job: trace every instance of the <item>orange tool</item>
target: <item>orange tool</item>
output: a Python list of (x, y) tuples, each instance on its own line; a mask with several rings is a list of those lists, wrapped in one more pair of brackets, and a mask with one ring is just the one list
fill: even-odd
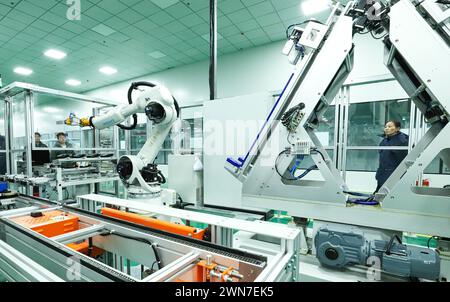
[(185, 226), (152, 218), (142, 216), (137, 214), (125, 212), (109, 208), (102, 208), (101, 211), (103, 215), (116, 218), (127, 221), (157, 229), (176, 234), (194, 238), (197, 239), (202, 240), (204, 236), (205, 230), (198, 230), (193, 227)]

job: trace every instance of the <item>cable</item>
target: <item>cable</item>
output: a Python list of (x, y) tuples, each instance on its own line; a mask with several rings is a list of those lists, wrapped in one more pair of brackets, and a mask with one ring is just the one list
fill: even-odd
[(371, 197), (374, 195), (372, 194), (367, 194), (356, 192), (347, 191), (343, 191), (343, 193), (355, 196), (366, 197)]
[(343, 193), (355, 196), (362, 197), (366, 197), (365, 199), (353, 198), (348, 198), (347, 203), (357, 204), (362, 205), (371, 205), (376, 206), (374, 205), (379, 205), (379, 202), (373, 199), (376, 197), (372, 194), (367, 194), (356, 192), (347, 191), (343, 191)]
[[(156, 87), (156, 84), (154, 84), (150, 82), (142, 81), (138, 81), (140, 82), (135, 82), (131, 84), (128, 90), (127, 97), (128, 102), (130, 105), (133, 104), (132, 98), (132, 94), (134, 90), (137, 90), (139, 86), (144, 86), (152, 88)], [(133, 119), (133, 123), (131, 126), (127, 126), (122, 124), (118, 124), (117, 126), (122, 129), (125, 130), (132, 130), (136, 128), (137, 124), (137, 114), (132, 115)], [(180, 115), (180, 108), (178, 103), (176, 99), (172, 96), (172, 97), (174, 101), (174, 105), (177, 113), (177, 117), (181, 116)], [(91, 122), (91, 127), (92, 125), (92, 120)]]
[(391, 253), (391, 250), (393, 246), (394, 240), (395, 238), (400, 243), (398, 244), (402, 244), (402, 240), (400, 239), (398, 235), (397, 236), (396, 234), (392, 236), (389, 242), (385, 253), (388, 255), (392, 254)]
[(349, 198), (347, 201), (347, 203), (362, 205), (374, 206), (379, 205), (379, 202), (377, 201), (368, 201), (360, 199), (355, 199)]
[(297, 177), (295, 177), (296, 180), (300, 180), (301, 179), (307, 175), (312, 171), (318, 168), (316, 167), (318, 166), (314, 165), (310, 167), (305, 170), (305, 172), (304, 172), (300, 175)]
[(432, 239), (434, 239), (438, 240), (438, 237), (434, 236), (432, 236), (428, 239), (427, 243), (427, 247), (430, 248), (430, 243)]
[(290, 172), (290, 173), (295, 179), (295, 175), (294, 175), (297, 169), (301, 162), (304, 158), (304, 156), (297, 156), (296, 162), (295, 163), (293, 167)]
[(277, 173), (283, 180), (290, 181), (296, 180), (294, 177), (293, 179), (287, 178), (280, 173), (278, 169), (278, 163), (279, 159), (282, 155), (288, 153), (286, 152), (290, 152), (287, 150), (282, 150), (284, 151), (280, 152), (275, 161), (275, 167), (274, 167)]
[(370, 31), (372, 37), (377, 40), (380, 40), (384, 38), (389, 34), (387, 33), (384, 35), (380, 37), (376, 37), (373, 32), (374, 31)]
[(159, 179), (158, 180), (160, 184), (164, 184), (166, 183), (166, 179), (163, 174), (160, 170), (158, 170), (158, 174), (157, 174)]
[(313, 170), (318, 168), (316, 167), (318, 166), (314, 165), (306, 169), (300, 176), (296, 177), (294, 175), (295, 171), (297, 170), (298, 166), (300, 163), (301, 162), (297, 160), (290, 172), (290, 174), (292, 177), (293, 178), (288, 178), (281, 174), (278, 169), (278, 164), (279, 158), (283, 155), (290, 151), (288, 150), (283, 150), (277, 157), (276, 161), (275, 162), (275, 169), (277, 173), (283, 180), (290, 181), (294, 181), (302, 179), (304, 177), (312, 171)]
[(364, 32), (360, 31), (362, 32), (357, 32), (357, 34), (364, 35), (370, 33), (370, 30), (365, 31), (367, 32)]
[(303, 103), (299, 103), (299, 104), (291, 108), (286, 112), (282, 115), (281, 120), (282, 124), (287, 128), (289, 132), (293, 132), (299, 125), (302, 115), (301, 116), (301, 111), (305, 108), (305, 104)]
[(154, 265), (158, 263), (157, 261), (154, 261), (151, 267), (152, 274), (154, 271), (155, 273), (154, 266)]
[(290, 140), (290, 137), (291, 133), (288, 133), (287, 137), (287, 141), (290, 145), (294, 145), (293, 144)]
[(320, 154), (324, 162), (326, 161), (326, 160), (323, 153), (316, 148), (312, 148), (312, 151), (314, 151)]
[(121, 233), (120, 233), (113, 230), (105, 233), (101, 234), (101, 236), (105, 236), (114, 235), (124, 238), (137, 241), (140, 242), (145, 243), (150, 245), (154, 253), (155, 259), (158, 265), (159, 270), (160, 269), (163, 267), (158, 253), (156, 247), (154, 243), (144, 238), (137, 237), (131, 236)]
[[(155, 84), (148, 82), (133, 82), (130, 86), (127, 93), (127, 98), (129, 105), (133, 104), (132, 97), (132, 91), (138, 89), (139, 86), (147, 86), (152, 88), (156, 86)], [(127, 126), (122, 124), (117, 124), (118, 127), (124, 130), (132, 130), (136, 128), (137, 124), (137, 114), (132, 114), (133, 119), (133, 123), (131, 126)]]

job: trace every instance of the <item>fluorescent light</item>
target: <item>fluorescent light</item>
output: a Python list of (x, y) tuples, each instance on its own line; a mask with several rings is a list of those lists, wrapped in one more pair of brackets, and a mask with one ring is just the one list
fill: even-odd
[(46, 56), (55, 59), (60, 60), (66, 57), (66, 53), (63, 52), (55, 49), (49, 49), (43, 54)]
[(305, 15), (313, 15), (320, 12), (327, 10), (330, 6), (331, 2), (330, 0), (304, 0), (301, 4), (301, 8), (302, 10)]
[(68, 85), (73, 86), (77, 86), (81, 85), (81, 82), (77, 80), (73, 79), (70, 79), (65, 82)]
[(51, 113), (57, 113), (62, 111), (61, 109), (53, 107), (44, 107), (43, 110), (44, 112)]
[(25, 75), (27, 76), (33, 73), (34, 72), (30, 69), (22, 67), (18, 67), (14, 69), (14, 72), (18, 74)]
[(100, 72), (105, 74), (110, 75), (117, 73), (117, 70), (113, 68), (108, 66), (105, 66), (99, 69)]

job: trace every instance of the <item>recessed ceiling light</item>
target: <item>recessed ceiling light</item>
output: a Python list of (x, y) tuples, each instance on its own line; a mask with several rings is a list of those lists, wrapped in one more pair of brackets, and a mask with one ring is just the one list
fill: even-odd
[(301, 3), (301, 9), (305, 15), (312, 15), (323, 11), (328, 9), (330, 7), (331, 1), (329, 0), (306, 0)]
[(18, 74), (25, 75), (27, 76), (33, 73), (34, 72), (30, 69), (22, 67), (18, 67), (14, 69), (14, 72)]
[(43, 110), (44, 112), (51, 113), (57, 113), (62, 111), (63, 110), (58, 108), (52, 107), (44, 107)]
[(70, 79), (65, 82), (68, 85), (73, 86), (77, 86), (81, 85), (81, 82), (77, 80), (73, 79)]
[(55, 49), (48, 49), (44, 54), (45, 56), (59, 60), (60, 60), (66, 57), (66, 53), (63, 52)]
[(117, 73), (117, 70), (114, 68), (107, 66), (105, 66), (99, 69), (100, 72), (105, 74), (110, 75)]

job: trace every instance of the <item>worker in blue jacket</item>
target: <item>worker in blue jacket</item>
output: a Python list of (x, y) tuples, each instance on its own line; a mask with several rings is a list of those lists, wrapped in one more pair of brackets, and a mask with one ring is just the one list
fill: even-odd
[[(376, 173), (377, 186), (376, 191), (377, 192), (400, 164), (407, 155), (409, 150), (379, 150), (379, 167)], [(394, 146), (408, 146), (409, 140), (409, 136), (399, 131), (401, 128), (401, 123), (398, 121), (392, 120), (387, 122), (385, 126), (384, 131), (383, 139), (380, 144), (381, 147)]]

